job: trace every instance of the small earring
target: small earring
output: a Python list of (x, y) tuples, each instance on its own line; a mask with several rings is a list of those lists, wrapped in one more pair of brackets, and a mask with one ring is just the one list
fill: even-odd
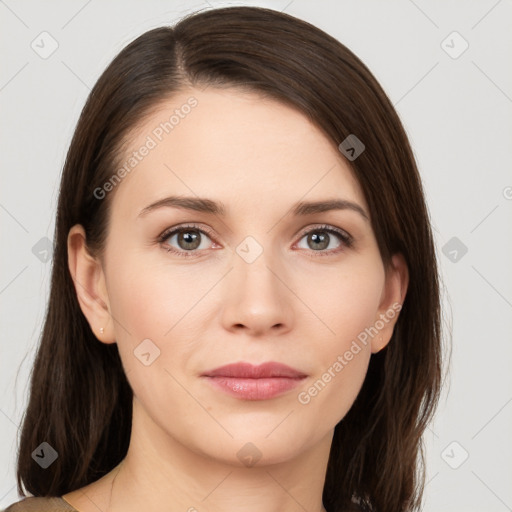
[(102, 326), (100, 329), (100, 333), (103, 334), (104, 333), (104, 329)]

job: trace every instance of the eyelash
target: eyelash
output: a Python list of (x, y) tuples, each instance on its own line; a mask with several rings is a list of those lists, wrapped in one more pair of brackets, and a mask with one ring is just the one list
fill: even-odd
[[(345, 248), (351, 248), (353, 244), (353, 238), (344, 231), (329, 225), (322, 225), (301, 233), (300, 240), (311, 233), (318, 232), (325, 232), (338, 236)], [(168, 229), (157, 238), (158, 243), (163, 245), (165, 241), (175, 234), (188, 231), (196, 231), (214, 240), (213, 234), (208, 229), (200, 228), (197, 225), (191, 224)], [(182, 257), (196, 257), (198, 252), (197, 250), (187, 251), (174, 249), (168, 246), (162, 248), (167, 251)], [(338, 253), (344, 250), (342, 246), (341, 248), (333, 249), (327, 251), (323, 250), (319, 251), (311, 251), (317, 256), (327, 256)]]

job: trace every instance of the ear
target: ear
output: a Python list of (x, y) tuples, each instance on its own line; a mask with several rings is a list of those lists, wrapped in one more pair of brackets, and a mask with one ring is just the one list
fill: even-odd
[(67, 240), (68, 256), (68, 265), (81, 309), (96, 337), (103, 343), (115, 343), (114, 328), (110, 310), (104, 272), (100, 261), (92, 256), (89, 252), (86, 243), (86, 235), (82, 226), (77, 224), (70, 229)]
[(385, 285), (382, 294), (378, 312), (374, 326), (379, 333), (372, 338), (371, 347), (372, 353), (376, 353), (383, 349), (388, 344), (390, 340), (407, 292), (409, 277), (408, 267), (402, 254), (398, 253), (392, 256), (391, 262), (386, 271)]

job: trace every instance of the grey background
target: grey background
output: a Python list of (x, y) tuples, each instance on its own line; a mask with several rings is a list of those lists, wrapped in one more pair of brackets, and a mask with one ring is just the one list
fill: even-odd
[[(446, 330), (453, 332), (453, 352), (449, 379), (434, 423), (425, 436), (427, 467), (425, 511), (512, 511), (512, 374), (510, 370), (512, 359), (512, 243), (510, 238), (512, 219), (512, 67), (512, 2), (504, 0), (461, 1), (314, 1), (221, 2), (210, 0), (211, 7), (235, 4), (269, 6), (309, 21), (343, 42), (367, 64), (393, 101), (406, 127), (422, 174), (434, 226), (444, 284)], [(18, 427), (26, 402), (28, 378), (46, 308), (51, 260), (45, 251), (53, 234), (55, 207), (60, 173), (76, 121), (91, 87), (110, 61), (127, 43), (148, 29), (171, 23), (186, 13), (208, 5), (204, 2), (157, 1), (135, 2), (83, 0), (45, 2), (0, 0), (1, 67), (0, 72), (1, 157), (0, 218), (2, 244), (0, 274), (1, 331), (0, 412), (0, 508), (17, 500), (14, 475)], [(51, 48), (51, 39), (39, 34), (46, 30), (59, 45), (55, 52), (44, 60), (30, 45)]]

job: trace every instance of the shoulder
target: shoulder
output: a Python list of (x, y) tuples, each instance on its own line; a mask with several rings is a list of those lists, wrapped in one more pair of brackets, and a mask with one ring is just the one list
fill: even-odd
[(79, 512), (60, 497), (28, 497), (12, 504), (1, 512)]

